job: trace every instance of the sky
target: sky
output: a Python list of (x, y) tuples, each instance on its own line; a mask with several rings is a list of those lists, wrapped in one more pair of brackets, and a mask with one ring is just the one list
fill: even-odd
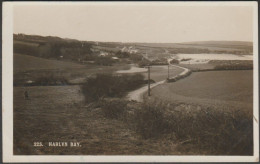
[(41, 4), (34, 3), (29, 5), (15, 5), (13, 9), (14, 31), (15, 34), (19, 33), (40, 35), (45, 36), (55, 36), (74, 39), (90, 41), (130, 42), (143, 42), (166, 43), (176, 43), (181, 42), (218, 40), (235, 41), (253, 41), (253, 6), (196, 6), (157, 5), (132, 3), (131, 5), (114, 3), (110, 4), (94, 3), (90, 3), (69, 5), (60, 3), (53, 5), (47, 3)]

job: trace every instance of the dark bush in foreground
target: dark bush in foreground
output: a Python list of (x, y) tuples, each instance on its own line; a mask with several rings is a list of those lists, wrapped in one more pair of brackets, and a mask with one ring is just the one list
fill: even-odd
[[(142, 109), (135, 111), (135, 118), (136, 130), (144, 139), (154, 138), (158, 138), (167, 136), (171, 136), (172, 139), (186, 144), (188, 143), (194, 145), (199, 152), (207, 152), (207, 154), (246, 155), (252, 155), (253, 151), (253, 126), (252, 113), (240, 110), (222, 109), (224, 110), (218, 109), (214, 107), (210, 108), (204, 108), (197, 106), (170, 104), (166, 105), (161, 103), (147, 103), (143, 105)], [(185, 148), (185, 144), (182, 144), (178, 147), (180, 150)]]
[(136, 128), (135, 126), (137, 132), (146, 139), (153, 138), (157, 138), (169, 130), (167, 123), (164, 118), (164, 111), (163, 104), (143, 104), (141, 108), (140, 109), (135, 111), (135, 115), (134, 120), (136, 124)]
[(124, 113), (125, 114), (127, 107), (127, 101), (126, 101), (119, 99), (105, 99), (100, 102), (101, 106), (102, 109), (106, 117), (109, 118), (116, 119), (123, 118)]
[(145, 83), (144, 80), (144, 76), (139, 74), (131, 75), (122, 75), (102, 74), (97, 74), (97, 76), (89, 79), (87, 81), (82, 87), (82, 91), (85, 97), (86, 102), (89, 102), (99, 100), (100, 98), (109, 97), (119, 97), (123, 96), (126, 92), (133, 90), (141, 86)]

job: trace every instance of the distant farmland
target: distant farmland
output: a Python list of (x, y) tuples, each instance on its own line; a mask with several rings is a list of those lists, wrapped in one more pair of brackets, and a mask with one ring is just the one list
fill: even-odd
[(104, 66), (94, 65), (90, 64), (86, 65), (68, 61), (61, 61), (53, 59), (46, 59), (27, 55), (14, 53), (14, 85), (18, 86), (25, 85), (26, 81), (34, 81), (40, 78), (49, 78), (53, 77), (54, 78), (61, 77), (66, 79), (69, 81), (75, 81), (80, 82), (89, 76), (93, 75), (97, 73), (112, 73), (118, 70), (131, 68), (129, 65), (120, 64), (116, 64), (113, 66)]
[(86, 66), (70, 62), (66, 62), (62, 61), (45, 59), (37, 57), (26, 55), (14, 53), (14, 73), (19, 72), (27, 71), (32, 70), (36, 70), (47, 69), (51, 70), (52, 69), (56, 69), (81, 68), (86, 68)]

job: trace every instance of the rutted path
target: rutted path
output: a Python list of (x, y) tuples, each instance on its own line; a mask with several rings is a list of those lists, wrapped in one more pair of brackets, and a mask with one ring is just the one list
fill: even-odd
[[(148, 86), (146, 86), (148, 85), (144, 86), (136, 90), (130, 92), (126, 97), (128, 100), (133, 100), (138, 102), (142, 102), (143, 101), (143, 97), (144, 93), (148, 90)], [(180, 74), (176, 75), (175, 76), (170, 78), (169, 80), (172, 81), (177, 81), (177, 80), (187, 76), (192, 72), (188, 69), (183, 67), (170, 64), (171, 66), (183, 69), (183, 70)], [(150, 85), (150, 88), (153, 88), (157, 86), (166, 82), (167, 82), (167, 78), (166, 80), (164, 80), (154, 83)]]

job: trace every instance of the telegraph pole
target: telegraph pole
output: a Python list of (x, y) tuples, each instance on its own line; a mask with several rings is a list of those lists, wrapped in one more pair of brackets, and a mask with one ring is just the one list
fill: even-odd
[(168, 63), (168, 80), (169, 78), (169, 67), (170, 65)]
[(150, 93), (150, 65), (148, 65), (148, 96), (152, 95)]

